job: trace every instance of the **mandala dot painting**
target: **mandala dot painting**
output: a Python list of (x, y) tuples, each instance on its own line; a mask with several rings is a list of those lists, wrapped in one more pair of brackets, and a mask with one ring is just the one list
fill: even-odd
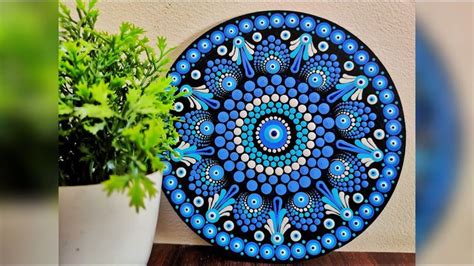
[(402, 167), (405, 145), (405, 129), (402, 108), (395, 86), (383, 65), (366, 45), (342, 27), (316, 16), (288, 11), (274, 11), (249, 14), (233, 19), (215, 27), (194, 41), (180, 56), (173, 65), (169, 74), (183, 96), (176, 102), (174, 113), (182, 118), (175, 125), (181, 137), (164, 170), (163, 191), (178, 214), (194, 232), (215, 246), (237, 257), (270, 262), (286, 262), (307, 259), (323, 255), (344, 245), (362, 233), (379, 214), (387, 203), (396, 185)]

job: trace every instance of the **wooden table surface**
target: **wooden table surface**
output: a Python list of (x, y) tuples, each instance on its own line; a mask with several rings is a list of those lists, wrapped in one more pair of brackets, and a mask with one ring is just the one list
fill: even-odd
[[(151, 266), (164, 265), (168, 266), (177, 265), (242, 265), (248, 266), (253, 265), (276, 265), (274, 264), (269, 264), (241, 261), (226, 257), (218, 253), (215, 248), (208, 246), (192, 246), (178, 245), (154, 244), (148, 265)], [(336, 251), (324, 256), (310, 260), (291, 265), (415, 265), (415, 253), (390, 253), (368, 252), (338, 252)]]

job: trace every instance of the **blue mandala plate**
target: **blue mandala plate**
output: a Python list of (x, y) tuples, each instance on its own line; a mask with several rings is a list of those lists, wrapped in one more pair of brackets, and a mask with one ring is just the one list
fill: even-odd
[(363, 232), (378, 215), (387, 203), (396, 185), (402, 167), (405, 142), (405, 129), (402, 108), (394, 84), (381, 62), (360, 40), (336, 24), (308, 14), (280, 11), (273, 11), (244, 15), (217, 26), (193, 42), (180, 56), (169, 71), (174, 84), (185, 95), (175, 104), (175, 113), (182, 118), (176, 124), (181, 140), (174, 150), (164, 172), (163, 191), (178, 214), (199, 236), (230, 254), (247, 259), (280, 262), (295, 261), (320, 256), (344, 245)]

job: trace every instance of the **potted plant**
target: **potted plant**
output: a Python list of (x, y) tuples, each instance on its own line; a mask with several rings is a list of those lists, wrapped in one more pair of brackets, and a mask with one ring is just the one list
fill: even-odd
[(172, 151), (171, 146), (177, 143), (178, 135), (173, 126), (175, 119), (170, 113), (173, 108), (175, 98), (180, 96), (170, 84), (170, 78), (165, 76), (169, 51), (164, 38), (157, 38), (157, 52), (150, 46), (149, 41), (144, 35), (144, 30), (130, 23), (123, 23), (117, 35), (96, 30), (95, 25), (99, 13), (95, 7), (95, 1), (86, 2), (76, 0), (76, 13), (72, 15), (69, 8), (61, 3), (59, 15), (59, 123), (59, 157), (60, 263), (111, 263), (146, 264), (150, 254), (158, 215), (161, 174), (164, 164), (161, 159), (163, 155)]

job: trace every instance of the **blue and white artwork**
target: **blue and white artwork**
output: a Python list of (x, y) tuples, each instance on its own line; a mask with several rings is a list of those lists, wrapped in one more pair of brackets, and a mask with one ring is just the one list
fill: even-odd
[(179, 143), (170, 154), (164, 174), (163, 191), (180, 217), (196, 234), (228, 254), (239, 258), (270, 262), (292, 262), (321, 256), (344, 245), (362, 233), (376, 218), (387, 203), (394, 190), (401, 172), (405, 147), (405, 123), (401, 103), (394, 84), (383, 64), (366, 45), (352, 34), (336, 24), (312, 15), (287, 11), (270, 11), (250, 14), (235, 18), (213, 28), (194, 41), (177, 59), (169, 72), (174, 84), (184, 95), (176, 102), (174, 113), (181, 118), (175, 125), (180, 135)]

